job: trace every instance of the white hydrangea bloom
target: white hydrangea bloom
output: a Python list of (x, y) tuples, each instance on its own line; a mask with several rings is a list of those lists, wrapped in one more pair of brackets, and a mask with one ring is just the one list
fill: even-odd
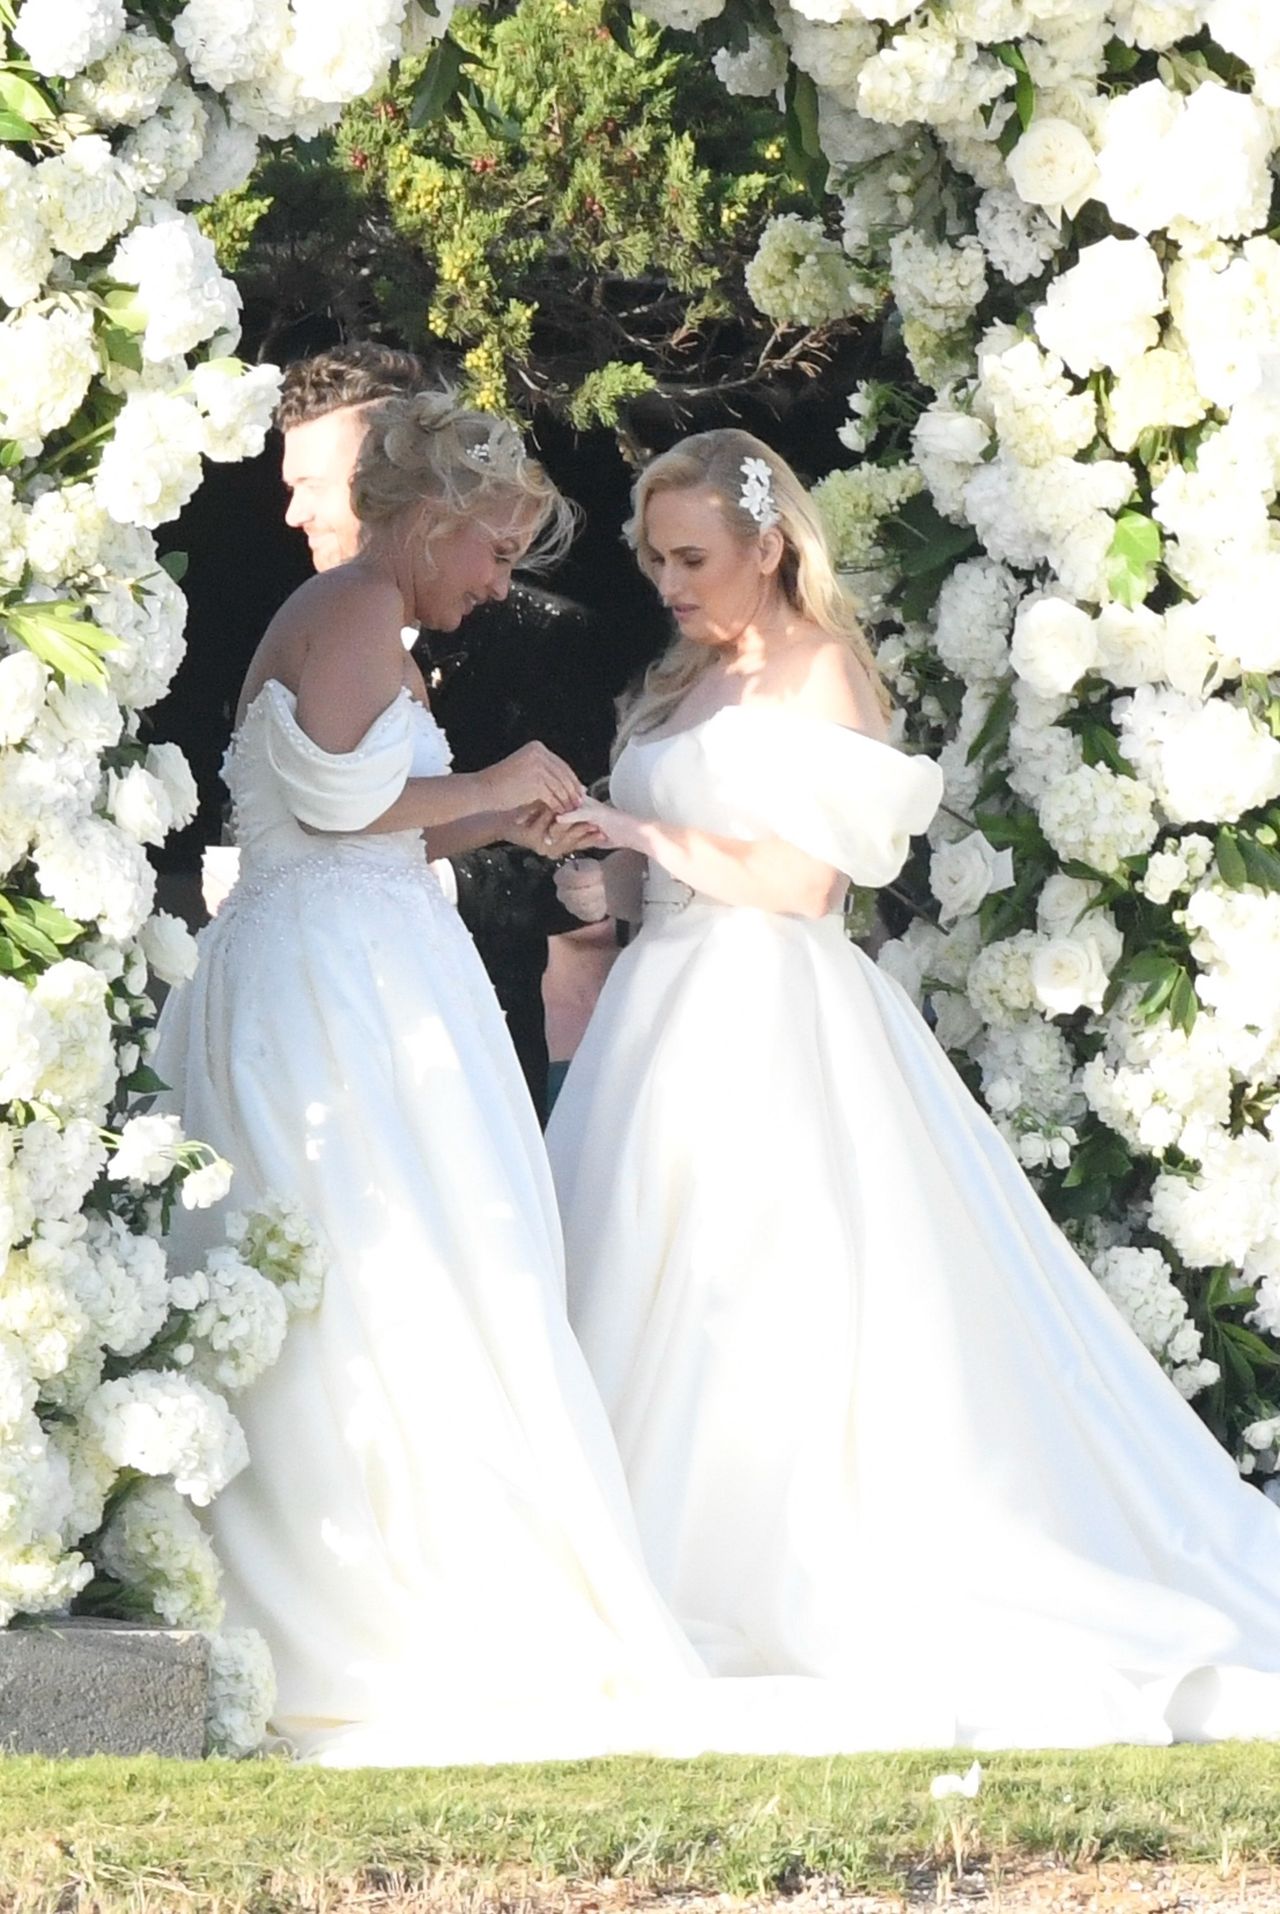
[(174, 19), (173, 39), (186, 58), (196, 83), (220, 92), (237, 82), (252, 80), (279, 63), (288, 40), (290, 25), (288, 0), (188, 0)]
[(1214, 39), (1227, 51), (1238, 55), (1253, 71), (1255, 92), (1264, 104), (1274, 110), (1280, 108), (1280, 18), (1269, 0), (1212, 0), (1212, 31)]
[(232, 1629), (210, 1636), (209, 1691), (206, 1718), (206, 1734), (210, 1752), (239, 1759), (254, 1753), (263, 1742), (276, 1699), (275, 1679), (270, 1654), (262, 1637), (252, 1629)]
[(972, 121), (1012, 84), (1013, 74), (993, 56), (970, 41), (957, 38), (945, 17), (925, 18), (910, 23), (866, 62), (859, 74), (856, 87), (856, 108), (867, 119), (902, 127), (914, 121), (943, 126)]
[(210, 96), (202, 101), (207, 121), (202, 154), (187, 174), (178, 196), (186, 201), (205, 203), (242, 187), (252, 175), (258, 156), (258, 139), (252, 128), (231, 119), (219, 101)]
[(60, 303), (43, 310), (32, 306), (0, 322), (0, 437), (16, 440), (28, 457), (39, 453), (47, 435), (68, 423), (82, 403), (98, 367), (91, 312), (81, 306)]
[(912, 457), (940, 514), (961, 523), (965, 521), (965, 487), (984, 456), (992, 438), (989, 422), (953, 402), (952, 391), (943, 392), (922, 412), (912, 432)]
[(279, 395), (282, 372), (272, 364), (245, 368), (237, 361), (219, 360), (197, 366), (192, 379), (193, 390), (204, 420), (203, 447), (206, 456), (217, 461), (235, 461), (261, 453)]
[(1051, 217), (1040, 208), (1030, 204), (1014, 190), (1004, 186), (994, 186), (982, 193), (976, 213), (977, 236), (993, 269), (1012, 285), (1019, 285), (1039, 275), (1053, 258), (1060, 244), (1059, 229)]
[(132, 1468), (143, 1474), (171, 1478), (176, 1491), (201, 1507), (208, 1504), (248, 1462), (244, 1433), (224, 1401), (199, 1382), (173, 1373), (141, 1370), (100, 1384), (85, 1405), (84, 1428), (105, 1455), (120, 1468)]
[(127, 136), (120, 149), (120, 163), (125, 176), (138, 194), (147, 194), (169, 200), (185, 193), (187, 182), (202, 158), (209, 121), (207, 110), (195, 91), (182, 80), (174, 80), (166, 90), (158, 111), (146, 119)]
[(1170, 689), (1142, 685), (1112, 708), (1120, 726), (1122, 751), (1154, 791), (1162, 810), (1172, 823), (1231, 822), (1280, 795), (1280, 741), (1258, 726), (1247, 710), (1220, 697), (1204, 701)]
[(89, 572), (98, 566), (112, 527), (89, 482), (76, 482), (47, 490), (33, 500), (25, 526), (27, 557), (34, 575), (42, 584), (55, 585)]
[(1204, 416), (1208, 403), (1199, 390), (1189, 356), (1177, 346), (1159, 346), (1129, 361), (1112, 384), (1107, 395), (1108, 436), (1115, 449), (1127, 452), (1133, 448), (1142, 432), (1157, 426), (1191, 426)]
[(242, 1256), (279, 1287), (291, 1314), (310, 1312), (319, 1306), (328, 1260), (326, 1249), (300, 1205), (291, 1201), (273, 1200), (245, 1216), (236, 1215), (226, 1218), (226, 1239), (238, 1248)]
[(1142, 1343), (1189, 1398), (1218, 1377), (1217, 1365), (1201, 1361), (1201, 1335), (1189, 1318), (1186, 1300), (1175, 1286), (1169, 1265), (1155, 1248), (1117, 1247), (1102, 1254), (1092, 1265), (1099, 1284)]
[(22, 741), (34, 725), (44, 706), (49, 675), (46, 667), (29, 652), (20, 651), (0, 657), (0, 746), (11, 746)]
[(738, 52), (723, 47), (713, 55), (713, 65), (716, 75), (729, 93), (736, 96), (765, 97), (773, 95), (785, 82), (787, 71), (787, 51), (785, 43), (774, 36), (751, 31), (746, 48)]
[(851, 469), (832, 471), (813, 488), (812, 500), (820, 513), (835, 565), (842, 570), (863, 571), (875, 565), (882, 556), (877, 534), (882, 521), (921, 489), (921, 475), (910, 463), (887, 467), (865, 464)]
[(1133, 359), (1156, 345), (1158, 338), (1157, 316), (1165, 306), (1164, 283), (1159, 258), (1145, 239), (1125, 240), (1109, 237), (1081, 249), (1077, 264), (1052, 282), (1035, 316), (1036, 331), (1042, 343), (1081, 377), (1100, 369), (1121, 370)]
[[(848, 106), (854, 105), (854, 91), (861, 68), (878, 47), (878, 35), (874, 26), (860, 17), (843, 17), (834, 21), (808, 19), (799, 9), (789, 8), (780, 14), (780, 25), (794, 65), (814, 79), (818, 86)], [(866, 122), (867, 136), (876, 148), (863, 156), (869, 159), (890, 148), (896, 136), (871, 122)]]
[(57, 823), (39, 837), (34, 855), (42, 892), (53, 902), (80, 922), (97, 922), (106, 937), (124, 940), (134, 937), (150, 912), (154, 893), (154, 874), (141, 847), (105, 819), (82, 817)]
[(746, 270), (746, 288), (753, 302), (764, 315), (783, 323), (819, 326), (869, 307), (872, 296), (838, 242), (825, 234), (819, 221), (788, 214), (772, 218), (762, 233), (755, 255)]
[(27, 1101), (34, 1097), (54, 1052), (55, 1038), (48, 1013), (25, 986), (13, 977), (0, 974), (0, 1102)]
[(102, 1570), (126, 1586), (139, 1589), (148, 1597), (156, 1616), (173, 1628), (216, 1628), (222, 1619), (223, 1605), (219, 1592), (220, 1571), (209, 1539), (182, 1497), (164, 1481), (138, 1483), (119, 1503), (101, 1539), (98, 1552)]
[(1115, 687), (1129, 687), (1158, 683), (1167, 676), (1166, 627), (1164, 618), (1144, 605), (1131, 608), (1117, 602), (1102, 608), (1095, 622), (1096, 656), (1091, 668)]
[(79, 958), (63, 958), (40, 973), (32, 987), (32, 998), (49, 1016), (54, 1051), (40, 1078), (40, 1097), (64, 1118), (83, 1117), (100, 1123), (113, 1093), (116, 1073), (110, 1021), (106, 1005), (106, 981), (96, 969)]
[(1252, 1270), (1257, 1252), (1274, 1241), (1280, 1210), (1280, 1145), (1257, 1131), (1247, 1130), (1237, 1137), (1221, 1132), (1204, 1146), (1199, 1172), (1193, 1178), (1161, 1174), (1153, 1185), (1150, 1227), (1166, 1239), (1184, 1262), (1196, 1269), (1226, 1264)]
[(1103, 874), (1118, 870), (1125, 859), (1143, 854), (1157, 836), (1153, 791), (1143, 781), (1115, 774), (1102, 765), (1082, 765), (1046, 790), (1039, 804), (1039, 821), (1046, 837), (1063, 863), (1080, 862)]
[(169, 392), (139, 392), (130, 396), (116, 421), (114, 434), (104, 450), (95, 478), (96, 491), (107, 512), (119, 522), (153, 528), (177, 516), (197, 488), (201, 474), (202, 428), (199, 414), (191, 401)]
[(119, 245), (110, 266), (111, 277), (138, 288), (138, 302), (147, 317), (141, 345), (144, 359), (158, 363), (186, 353), (217, 333), (237, 331), (241, 300), (237, 288), (221, 274), (213, 246), (189, 216), (169, 207), (157, 213), (148, 225), (135, 227)]
[(98, 1340), (120, 1356), (133, 1356), (145, 1349), (166, 1323), (171, 1308), (164, 1248), (153, 1236), (132, 1234), (119, 1216), (90, 1216), (85, 1243), (90, 1253), (85, 1265), (86, 1278), (78, 1288), (78, 1298)]
[(967, 995), (985, 1025), (1006, 1025), (1035, 1008), (1036, 1000), (1030, 962), (1039, 942), (1034, 932), (1022, 931), (988, 944), (974, 956), (966, 981)]
[(103, 57), (74, 78), (67, 90), (66, 101), (71, 111), (103, 127), (136, 126), (156, 112), (170, 82), (177, 76), (178, 64), (169, 48), (145, 28), (128, 30)]
[(54, 77), (69, 77), (104, 57), (123, 33), (126, 22), (122, 0), (22, 0), (12, 32), (39, 74)]
[(936, 243), (914, 229), (896, 234), (890, 244), (890, 268), (895, 303), (905, 320), (916, 320), (933, 330), (944, 334), (963, 326), (981, 301), (986, 289), (986, 258), (978, 241), (968, 236), (955, 245)]
[(163, 698), (185, 653), (185, 624), (188, 608), (185, 596), (165, 571), (152, 563), (135, 579), (113, 581), (89, 596), (94, 622), (118, 641), (105, 660), (113, 693), (132, 708), (142, 710)]
[(194, 1354), (189, 1373), (216, 1387), (234, 1390), (245, 1388), (277, 1360), (286, 1334), (289, 1316), (285, 1299), (277, 1285), (238, 1255), (233, 1246), (215, 1247), (202, 1269), (186, 1279), (174, 1295), (193, 1293), (193, 1300), (186, 1303)]
[(1041, 352), (1033, 339), (1023, 336), (1010, 344), (999, 327), (988, 348), (985, 340), (979, 349), (979, 381), (976, 408), (989, 421), (1005, 456), (1025, 465), (1040, 465), (1057, 458), (1069, 458), (1090, 446), (1097, 433), (1097, 406), (1090, 391), (1076, 392), (1065, 376), (1061, 359)]
[(968, 683), (999, 680), (1009, 668), (1009, 636), (1020, 590), (1018, 579), (1006, 567), (986, 558), (966, 560), (949, 574), (938, 596), (933, 613), (933, 646), (945, 666)]
[(36, 169), (36, 183), (41, 215), (54, 247), (74, 259), (98, 252), (128, 225), (134, 216), (136, 201), (133, 186), (107, 140), (101, 134), (85, 134), (73, 139), (63, 151), (41, 162)]
[(53, 246), (41, 215), (36, 169), (6, 147), (0, 149), (0, 202), (4, 207), (4, 218), (0, 225), (0, 300), (11, 307), (20, 307), (37, 296), (48, 277), (53, 263)]
[(107, 1150), (95, 1124), (86, 1118), (73, 1118), (62, 1126), (46, 1121), (31, 1122), (22, 1131), (16, 1157), (17, 1171), (24, 1189), (26, 1203), (33, 1217), (66, 1220), (76, 1215), (107, 1159)]

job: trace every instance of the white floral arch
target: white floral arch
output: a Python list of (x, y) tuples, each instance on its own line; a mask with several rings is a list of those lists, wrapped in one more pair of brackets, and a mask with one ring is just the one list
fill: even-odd
[[(940, 751), (950, 788), (930, 867), (941, 923), (916, 923), (884, 959), (922, 997), (1021, 1156), (1072, 1223), (1101, 1280), (1187, 1394), (1210, 1390), (1244, 1469), (1280, 1466), (1280, 1117), (1280, 540), (1272, 513), (1280, 474), (1280, 245), (1270, 236), (1280, 129), (1280, 10), (1261, 0), (636, 0), (664, 25), (720, 36), (714, 64), (729, 87), (785, 99), (794, 147), (840, 197), (842, 232), (793, 216), (769, 228), (747, 282), (756, 304), (782, 322), (894, 305), (919, 399), (886, 383), (855, 393), (843, 442), (865, 458), (819, 487), (841, 560), (859, 579), (914, 741)], [(169, 1205), (217, 1199), (226, 1170), (161, 1117), (124, 1118), (128, 1095), (148, 1087), (147, 969), (172, 982), (193, 960), (184, 928), (155, 911), (146, 848), (191, 814), (194, 787), (179, 752), (139, 742), (138, 714), (163, 696), (181, 657), (184, 604), (152, 536), (196, 489), (203, 458), (236, 459), (262, 446), (277, 375), (234, 360), (238, 299), (187, 209), (246, 179), (260, 139), (318, 131), (383, 75), (405, 39), (442, 33), (453, 2), (280, 0), (0, 1), (8, 52), (0, 74), (0, 1434), (0, 1618), (61, 1610), (96, 1575), (117, 1605), (217, 1631), (216, 1565), (188, 1504), (208, 1501), (244, 1458), (226, 1396), (273, 1358), (290, 1309), (314, 1299), (319, 1259), (302, 1219), (279, 1212), (231, 1221), (228, 1243), (199, 1272), (169, 1270), (162, 1235)], [(216, 1636), (216, 1746), (251, 1747), (266, 1703), (266, 1669), (252, 1641)], [(941, 588), (897, 599), (891, 513), (922, 542), (904, 570)], [(911, 418), (911, 458), (891, 448)]]

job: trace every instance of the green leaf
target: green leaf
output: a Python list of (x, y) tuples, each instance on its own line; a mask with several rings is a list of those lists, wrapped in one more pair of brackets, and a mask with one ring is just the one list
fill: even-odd
[(1264, 890), (1280, 891), (1280, 857), (1257, 842), (1249, 835), (1242, 835), (1236, 840), (1249, 882)]
[(1151, 589), (1163, 548), (1160, 530), (1155, 521), (1145, 514), (1126, 510), (1116, 520), (1113, 538), (1107, 554), (1107, 584), (1114, 598), (1132, 609), (1143, 603)]
[(144, 331), (147, 323), (147, 311), (141, 303), (138, 288), (119, 286), (112, 288), (101, 295), (103, 308), (109, 316), (112, 329), (134, 334)]
[(436, 45), (427, 61), (417, 93), (409, 110), (408, 121), (412, 128), (419, 129), (443, 115), (457, 94), (464, 70), (475, 62), (465, 49), (447, 33)]
[(161, 567), (175, 584), (180, 584), (186, 575), (189, 567), (189, 554), (181, 551), (173, 551), (161, 555), (158, 561)]
[(986, 716), (966, 755), (966, 763), (972, 764), (984, 755), (990, 746), (1008, 730), (1013, 706), (1012, 679), (1003, 683), (993, 699)]
[[(1280, 1368), (1280, 1354), (1247, 1327), (1230, 1321), (1219, 1320), (1215, 1325), (1219, 1334), (1238, 1349), (1244, 1358), (1255, 1367)], [(1236, 1297), (1236, 1303), (1243, 1301), (1244, 1297)]]
[(11, 900), (12, 906), (57, 945), (68, 945), (83, 935), (85, 927), (52, 904), (40, 898), (21, 897)]
[(12, 635), (51, 668), (73, 682), (105, 684), (108, 677), (101, 658), (117, 648), (119, 640), (97, 628), (82, 615), (82, 608), (71, 600), (29, 601), (0, 608), (0, 624), (7, 626)]
[(102, 347), (111, 361), (129, 370), (141, 372), (143, 365), (141, 346), (136, 333), (116, 324), (108, 324), (99, 334)]
[(1218, 830), (1215, 847), (1215, 856), (1218, 869), (1225, 884), (1232, 889), (1242, 888), (1248, 881), (1247, 866), (1234, 832), (1223, 826)]
[(913, 578), (936, 572), (943, 573), (962, 557), (976, 548), (977, 541), (972, 526), (959, 526), (941, 516), (927, 492), (919, 492), (909, 499), (883, 524), (880, 535), (885, 546), (893, 555), (896, 567), (904, 577)]
[(39, 138), (37, 128), (24, 118), (6, 109), (0, 108), (0, 142), (9, 143), (27, 143)]
[(23, 456), (21, 445), (18, 441), (6, 441), (0, 444), (0, 470), (7, 470), (22, 462)]
[(1136, 777), (1135, 769), (1122, 754), (1116, 736), (1105, 724), (1091, 717), (1086, 717), (1073, 727), (1080, 738), (1085, 763), (1091, 766), (1101, 764), (1120, 775)]
[(28, 966), (28, 958), (8, 936), (0, 933), (0, 974), (10, 974), (21, 971)]
[(11, 68), (0, 68), (0, 105), (10, 114), (34, 125), (56, 117), (54, 107), (38, 87)]
[(1193, 1028), (1198, 1014), (1199, 1004), (1192, 982), (1187, 972), (1182, 966), (1178, 966), (1176, 980), (1169, 1001), (1169, 1017), (1173, 1026), (1189, 1034)]
[(147, 1095), (165, 1091), (170, 1088), (169, 1084), (164, 1080), (146, 1063), (141, 1063), (122, 1083), (121, 1087), (134, 1094)]
[(810, 75), (793, 66), (789, 68), (785, 91), (785, 137), (789, 168), (799, 184), (816, 200), (821, 200), (827, 189), (829, 165), (818, 137), (818, 93), (816, 84)]

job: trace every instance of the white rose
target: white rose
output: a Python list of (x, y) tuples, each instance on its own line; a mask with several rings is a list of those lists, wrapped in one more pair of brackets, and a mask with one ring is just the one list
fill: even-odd
[(132, 765), (123, 774), (109, 773), (109, 809), (111, 817), (119, 827), (141, 843), (159, 846), (173, 826), (173, 815), (165, 788), (161, 781), (140, 765)]
[(163, 911), (152, 914), (138, 935), (149, 968), (167, 984), (174, 985), (185, 981), (193, 975), (196, 968), (198, 953), (195, 939), (180, 920)]
[(183, 1179), (180, 1192), (183, 1206), (188, 1209), (207, 1208), (222, 1200), (230, 1189), (233, 1177), (232, 1165), (220, 1157), (198, 1169), (190, 1172)]
[(948, 923), (973, 913), (987, 895), (1010, 888), (1014, 881), (1012, 853), (1008, 848), (996, 850), (981, 831), (976, 831), (935, 851), (930, 862), (930, 887), (940, 906), (940, 922)]
[(1031, 979), (1037, 1002), (1051, 1015), (1069, 1015), (1084, 1006), (1100, 1010), (1107, 983), (1107, 977), (1095, 941), (1061, 937), (1045, 942), (1034, 953), (1031, 960)]
[(1006, 162), (1009, 175), (1020, 197), (1030, 204), (1042, 206), (1056, 218), (1065, 213), (1073, 218), (1083, 203), (1093, 195), (1098, 177), (1097, 163), (1091, 143), (1080, 129), (1064, 119), (1036, 119), (1015, 145)]
[(150, 1114), (130, 1118), (124, 1125), (108, 1168), (110, 1179), (151, 1184), (163, 1181), (173, 1168), (182, 1138), (180, 1120), (174, 1115)]
[(1098, 640), (1094, 621), (1079, 607), (1061, 598), (1040, 598), (1019, 606), (1010, 647), (1015, 672), (1041, 694), (1048, 696), (1068, 693), (1097, 660)]

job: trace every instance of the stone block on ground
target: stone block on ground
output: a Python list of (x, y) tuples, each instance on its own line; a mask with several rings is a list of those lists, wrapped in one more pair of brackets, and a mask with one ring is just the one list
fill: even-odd
[(1, 1752), (61, 1756), (153, 1754), (192, 1759), (203, 1756), (208, 1678), (208, 1643), (201, 1633), (77, 1618), (0, 1630), (0, 1748)]

